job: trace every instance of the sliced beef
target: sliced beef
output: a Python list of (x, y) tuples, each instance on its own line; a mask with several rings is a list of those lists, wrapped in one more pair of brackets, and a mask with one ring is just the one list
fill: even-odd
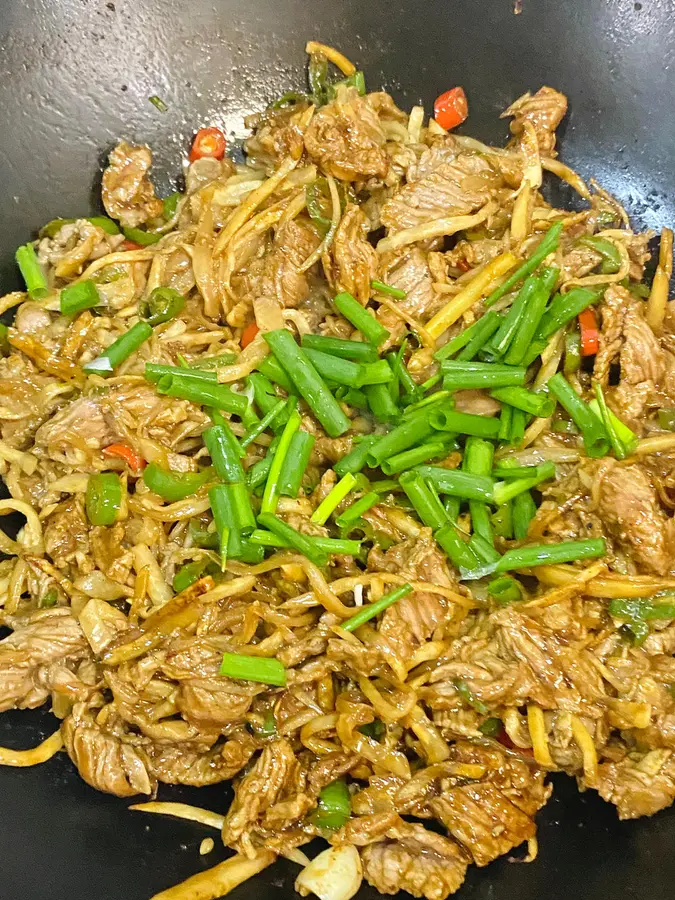
[(360, 181), (370, 177), (385, 178), (389, 168), (389, 160), (384, 148), (385, 136), (376, 110), (368, 97), (361, 97), (354, 88), (338, 89), (337, 98), (316, 112), (304, 136), (305, 148), (309, 156), (325, 173), (346, 181)]
[(632, 754), (617, 762), (605, 762), (598, 767), (598, 783), (590, 786), (596, 787), (603, 799), (616, 805), (620, 819), (631, 819), (653, 814), (671, 805), (675, 797), (675, 756), (671, 750), (662, 749), (651, 751), (645, 754)]
[(32, 708), (42, 705), (49, 695), (50, 687), (43, 676), (54, 663), (72, 664), (89, 657), (89, 647), (81, 628), (69, 609), (57, 608), (38, 611), (27, 617), (10, 618), (8, 623), (16, 630), (0, 642), (0, 711), (15, 708)]
[(109, 155), (109, 165), (103, 173), (102, 184), (102, 197), (104, 206), (109, 216), (120, 221), (124, 227), (136, 227), (162, 215), (163, 207), (162, 201), (155, 197), (154, 187), (148, 177), (153, 155), (147, 146), (130, 144), (122, 140)]
[(28, 358), (20, 354), (13, 354), (0, 360), (0, 433), (3, 440), (13, 447), (24, 450), (28, 447), (37, 428), (54, 410), (59, 403), (58, 380), (39, 371)]
[(419, 162), (408, 169), (406, 185), (383, 205), (381, 213), (381, 223), (392, 232), (426, 223), (439, 218), (468, 214), (483, 206), (492, 193), (501, 183), (501, 178), (484, 158), (474, 153), (458, 152), (452, 137), (439, 141), (423, 152)]
[(292, 778), (296, 763), (295, 754), (289, 742), (284, 739), (278, 739), (265, 747), (252, 768), (235, 786), (235, 797), (228, 811), (223, 829), (223, 839), (225, 844), (231, 846), (235, 844), (257, 823), (270, 807), (276, 803), (287, 784)]
[(250, 707), (256, 692), (255, 690), (220, 676), (216, 678), (192, 679), (181, 683), (177, 700), (177, 707), (186, 720), (198, 727), (219, 728), (231, 723), (241, 721)]
[(401, 890), (406, 891), (414, 897), (423, 897), (429, 900), (442, 900), (459, 889), (464, 880), (468, 861), (463, 851), (454, 841), (425, 829), (422, 825), (401, 822), (388, 831), (385, 839), (369, 845), (361, 850), (361, 858), (365, 879), (381, 893), (394, 894)]
[(348, 204), (336, 233), (331, 252), (332, 260), (328, 259), (327, 275), (337, 291), (346, 291), (353, 295), (364, 306), (370, 297), (370, 282), (378, 276), (378, 255), (367, 239), (369, 225), (365, 215), (356, 204)]
[(45, 521), (44, 532), (45, 551), (51, 558), (57, 568), (61, 569), (76, 561), (76, 556), (87, 554), (89, 550), (89, 524), (86, 518), (82, 500), (75, 495), (57, 506)]
[(529, 91), (512, 103), (502, 115), (502, 117), (513, 117), (510, 127), (511, 132), (517, 140), (523, 133), (525, 121), (529, 121), (533, 126), (537, 137), (540, 153), (544, 156), (555, 156), (555, 131), (566, 114), (568, 103), (567, 98), (561, 93), (552, 88), (544, 86), (533, 95)]
[(675, 523), (660, 506), (657, 493), (645, 471), (638, 465), (612, 467), (601, 479), (598, 497), (598, 512), (609, 531), (644, 572), (660, 575), (665, 575), (675, 567)]
[(147, 752), (149, 770), (158, 781), (169, 784), (179, 784), (199, 787), (216, 784), (232, 779), (249, 761), (255, 750), (255, 745), (251, 738), (242, 735), (206, 750), (187, 744), (151, 744)]
[[(387, 263), (385, 278), (387, 283), (406, 293), (405, 300), (393, 301), (401, 311), (425, 323), (443, 303), (443, 298), (433, 290), (433, 279), (427, 260), (427, 255), (418, 247), (412, 246), (407, 248)], [(393, 334), (385, 346), (393, 345), (406, 331), (405, 322), (390, 309), (383, 305), (377, 313), (378, 320)]]
[(82, 704), (77, 704), (62, 725), (62, 733), (66, 749), (84, 781), (97, 790), (123, 797), (129, 797), (139, 793), (152, 794), (155, 783), (142, 748), (124, 740), (120, 735), (105, 731), (97, 724), (93, 714)]

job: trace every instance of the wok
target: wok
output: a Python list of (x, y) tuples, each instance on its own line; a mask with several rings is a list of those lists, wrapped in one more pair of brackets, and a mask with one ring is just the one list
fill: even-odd
[[(422, 3), (378, 0), (190, 0), (4, 0), (0, 9), (0, 107), (3, 123), (0, 139), (0, 268), (3, 292), (18, 287), (12, 251), (52, 217), (90, 214), (97, 204), (100, 167), (106, 153), (120, 136), (150, 144), (155, 151), (155, 180), (163, 195), (174, 185), (188, 140), (199, 125), (219, 124), (234, 142), (243, 135), (243, 116), (286, 90), (304, 86), (304, 41), (311, 36), (338, 46), (364, 68), (368, 85), (385, 87), (406, 107), (422, 100), (429, 111), (435, 95), (457, 83), (465, 86), (470, 104), (469, 132), (486, 141), (503, 141), (507, 130), (498, 113), (525, 90), (549, 83), (569, 95), (571, 111), (562, 132), (562, 157), (585, 177), (593, 176), (622, 200), (640, 225), (658, 228), (675, 220), (675, 168), (673, 164), (672, 100), (675, 95), (675, 37), (672, 0), (522, 0), (522, 13), (514, 15), (513, 0), (426, 0)], [(141, 900), (224, 857), (222, 849), (200, 858), (197, 847), (208, 831), (200, 826), (125, 811), (128, 803), (88, 789), (62, 753), (40, 768), (1, 770), (2, 824), (0, 828), (0, 896), (5, 900), (41, 900), (45, 895), (72, 900)], [(504, 858), (482, 871), (471, 867), (460, 897), (477, 899), (494, 896), (564, 900), (582, 891), (587, 900), (609, 896), (670, 898), (675, 877), (675, 811), (633, 823), (618, 823), (615, 810), (591, 792), (580, 796), (570, 779), (558, 778), (554, 797), (539, 817), (540, 856), (532, 865), (509, 864)], [(32, 746), (54, 728), (50, 715), (33, 711), (0, 715), (0, 745)], [(297, 867), (283, 861), (236, 890), (234, 898), (275, 895), (291, 900)], [(225, 810), (231, 795), (228, 786), (207, 789), (161, 789), (160, 796)], [(158, 94), (169, 106), (162, 114), (147, 99)], [(374, 900), (376, 893), (365, 886), (360, 898)]]

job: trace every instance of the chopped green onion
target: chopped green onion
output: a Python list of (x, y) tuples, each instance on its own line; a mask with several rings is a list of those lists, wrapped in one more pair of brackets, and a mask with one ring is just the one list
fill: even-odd
[(319, 374), (328, 381), (354, 388), (358, 388), (363, 385), (365, 376), (365, 367), (360, 364), (316, 350), (304, 349), (305, 354)]
[(489, 503), (493, 501), (493, 480), (486, 476), (476, 475), (461, 471), (431, 466), (422, 465), (417, 467), (413, 471), (418, 473), (426, 480), (432, 483), (440, 494), (449, 494), (467, 500), (477, 500)]
[(210, 456), (218, 477), (224, 482), (229, 483), (244, 482), (244, 472), (241, 462), (241, 446), (228, 424), (214, 426), (204, 431), (202, 437)]
[(116, 340), (101, 354), (90, 362), (85, 364), (83, 368), (86, 373), (103, 375), (110, 374), (139, 348), (152, 334), (152, 328), (147, 323), (138, 322)]
[(168, 322), (180, 314), (184, 308), (185, 298), (179, 291), (169, 287), (157, 287), (151, 291), (148, 297), (139, 301), (139, 316), (153, 326)]
[(312, 183), (305, 186), (305, 193), (307, 210), (311, 219), (320, 232), (325, 236), (331, 228), (332, 221), (328, 213), (328, 202), (326, 198), (328, 191), (327, 180), (323, 177), (319, 177)]
[(401, 485), (416, 512), (423, 524), (435, 531), (446, 525), (448, 521), (448, 516), (440, 500), (433, 484), (427, 481), (418, 472), (405, 472), (399, 479)]
[(187, 378), (182, 375), (180, 370), (175, 376), (162, 376), (157, 384), (158, 393), (187, 400), (197, 404), (211, 407), (241, 416), (245, 413), (248, 406), (248, 400), (244, 395), (235, 393), (228, 385), (216, 383), (206, 380)]
[(389, 363), (385, 358), (373, 363), (364, 363), (362, 367), (363, 371), (363, 386), (375, 384), (388, 384), (395, 379), (395, 373)]
[(213, 356), (201, 358), (193, 361), (189, 364), (191, 369), (211, 369), (229, 365), (236, 361), (238, 355), (228, 352)]
[(515, 336), (526, 310), (533, 299), (540, 290), (542, 285), (542, 280), (539, 276), (530, 275), (516, 296), (511, 306), (502, 319), (498, 330), (490, 341), (488, 347), (497, 357), (503, 357), (507, 352)]
[[(357, 556), (361, 549), (361, 541), (336, 538), (328, 538), (317, 536), (306, 536), (310, 542), (320, 551), (331, 554)], [(268, 531), (257, 529), (252, 532), (249, 539), (251, 543), (272, 548), (288, 548), (292, 546), (287, 539)]]
[(470, 326), (463, 329), (442, 347), (434, 353), (434, 359), (438, 361), (442, 361), (451, 357), (467, 346), (476, 336), (481, 334), (487, 327), (485, 320), (490, 316), (489, 321), (493, 322), (500, 319), (500, 315), (491, 310), (480, 318)]
[(85, 280), (67, 286), (63, 288), (60, 294), (60, 311), (62, 315), (72, 316), (87, 309), (93, 308), (101, 303), (101, 298), (95, 283), (91, 280)]
[(46, 297), (49, 293), (49, 289), (46, 277), (37, 257), (33, 244), (27, 243), (16, 250), (15, 256), (16, 262), (20, 270), (30, 297), (34, 300), (38, 300)]
[(309, 334), (303, 334), (301, 338), (301, 346), (306, 350), (314, 350), (356, 362), (363, 363), (378, 362), (378, 351), (371, 344), (361, 341), (340, 339), (328, 336)]
[(490, 717), (484, 721), (481, 725), (478, 726), (478, 730), (487, 737), (496, 738), (503, 732), (503, 724), (501, 719), (497, 717)]
[(335, 522), (338, 527), (344, 527), (352, 524), (362, 517), (362, 515), (379, 502), (380, 496), (377, 492), (372, 491), (367, 493), (348, 507), (345, 511), (335, 518)]
[(565, 379), (561, 373), (557, 373), (548, 380), (548, 389), (557, 399), (576, 424), (582, 435), (586, 452), (590, 458), (599, 458), (605, 456), (609, 449), (609, 440), (601, 419), (592, 410), (578, 395)]
[(350, 429), (350, 422), (305, 353), (297, 344), (289, 331), (282, 329), (265, 333), (264, 337), (277, 360), (282, 366), (329, 436), (336, 437)]
[(277, 734), (276, 724), (274, 714), (272, 710), (268, 710), (265, 715), (262, 725), (258, 725), (255, 723), (251, 723), (251, 726), (256, 735), (263, 738), (273, 736)]
[(286, 686), (286, 669), (279, 660), (272, 658), (231, 653), (225, 651), (219, 671), (220, 675), (241, 680), (250, 681), (282, 687)]
[(471, 361), (484, 349), (492, 337), (499, 329), (504, 317), (500, 314), (490, 310), (475, 323), (476, 329), (467, 343), (460, 351), (457, 356), (457, 361)]
[(283, 430), (278, 446), (274, 455), (265, 486), (261, 507), (262, 513), (273, 513), (276, 509), (280, 493), (280, 476), (284, 461), (290, 447), (293, 435), (298, 431), (301, 423), (301, 418), (297, 410), (293, 410)]
[(575, 319), (579, 313), (598, 300), (602, 295), (601, 291), (595, 291), (585, 288), (575, 287), (565, 294), (555, 294), (548, 309), (542, 318), (535, 337), (536, 341), (546, 341), (559, 329)]
[(479, 560), (474, 551), (469, 545), (467, 538), (455, 524), (449, 522), (435, 532), (434, 539), (445, 552), (455, 567), (462, 570), (470, 570), (479, 565)]
[(389, 338), (390, 332), (378, 322), (372, 312), (362, 306), (351, 294), (344, 292), (339, 294), (332, 300), (338, 310), (363, 336), (370, 343), (377, 347)]
[(387, 434), (381, 436), (371, 448), (367, 456), (367, 463), (369, 467), (374, 468), (379, 466), (389, 458), (419, 444), (433, 433), (433, 429), (425, 420), (424, 416), (420, 415), (410, 418), (393, 429)]
[[(619, 439), (625, 447), (627, 455), (631, 455), (634, 451), (638, 443), (638, 439), (635, 433), (608, 408), (607, 411), (609, 419)], [(600, 409), (597, 399), (592, 399), (587, 406), (600, 418)]]
[(378, 615), (390, 606), (408, 594), (412, 592), (412, 586), (408, 583), (399, 587), (384, 595), (378, 600), (372, 603), (362, 606), (357, 613), (341, 624), (341, 626), (344, 630), (352, 632), (371, 619)]
[(279, 400), (263, 417), (253, 428), (249, 430), (239, 443), (242, 450), (246, 448), (270, 426), (287, 404), (285, 400)]
[(551, 293), (559, 276), (559, 269), (554, 267), (543, 269), (538, 286), (522, 314), (518, 323), (516, 331), (506, 353), (504, 360), (508, 365), (522, 365), (536, 334), (548, 302)]
[(494, 388), (525, 385), (526, 369), (512, 365), (477, 362), (465, 362), (458, 360), (447, 360), (440, 365), (443, 375), (443, 389), (448, 390)]
[(406, 298), (406, 292), (378, 280), (373, 280), (371, 283), (371, 288), (375, 291), (389, 295), (397, 299), (402, 300)]
[(42, 598), (38, 603), (38, 608), (51, 608), (55, 606), (58, 601), (58, 593), (57, 589), (52, 587), (46, 592)]
[(308, 465), (315, 442), (315, 437), (307, 432), (303, 431), (297, 431), (292, 436), (288, 451), (282, 465), (279, 477), (279, 492), (281, 496), (297, 497), (306, 470)]
[(350, 492), (354, 487), (356, 483), (356, 479), (353, 474), (347, 473), (342, 478), (330, 491), (317, 508), (312, 515), (310, 521), (319, 525), (323, 525), (338, 506)]
[(576, 541), (565, 541), (553, 544), (535, 544), (508, 551), (504, 554), (496, 565), (494, 571), (501, 572), (522, 568), (530, 568), (542, 565), (549, 565), (600, 557), (606, 554), (606, 544), (604, 539), (588, 539)]
[(523, 409), (512, 408), (511, 427), (509, 439), (509, 443), (515, 446), (519, 446), (523, 441), (526, 423), (528, 415)]
[(153, 383), (158, 383), (163, 376), (174, 376), (178, 378), (195, 380), (203, 382), (206, 381), (217, 385), (218, 381), (216, 372), (206, 371), (178, 366), (173, 366), (149, 362), (145, 364), (145, 379)]
[(675, 408), (662, 408), (658, 410), (657, 416), (659, 425), (662, 429), (672, 432), (675, 431)]
[(499, 429), (497, 437), (499, 441), (510, 442), (512, 424), (513, 408), (507, 405), (503, 405), (501, 410), (499, 422)]
[(549, 229), (531, 256), (517, 269), (494, 291), (488, 297), (485, 302), (485, 307), (490, 307), (513, 288), (517, 283), (531, 274), (549, 254), (557, 248), (564, 223), (558, 222)]
[(109, 526), (115, 523), (121, 508), (122, 498), (122, 491), (120, 479), (116, 473), (104, 472), (89, 475), (85, 496), (85, 507), (88, 518), (92, 525), (99, 526)]
[(452, 409), (441, 409), (432, 411), (429, 417), (429, 422), (434, 429), (451, 432), (457, 434), (472, 435), (489, 439), (495, 439), (499, 433), (500, 421), (494, 418), (466, 413), (458, 412)]
[[(470, 474), (481, 476), (489, 476), (492, 469), (494, 450), (493, 445), (484, 439), (476, 437), (469, 437), (466, 442), (463, 463), (463, 470)], [(489, 511), (485, 503), (481, 501), (471, 500), (469, 502), (472, 530), (490, 544), (494, 543)]]
[(150, 232), (140, 228), (123, 226), (122, 230), (126, 239), (142, 247), (152, 245), (160, 241), (164, 234), (157, 232)]
[(555, 477), (556, 471), (554, 463), (549, 461), (537, 467), (531, 478), (515, 478), (517, 479), (497, 483), (494, 487), (494, 501), (497, 506), (514, 499), (521, 494), (536, 486), (545, 480), (549, 480)]
[(313, 54), (309, 55), (308, 72), (308, 80), (314, 103), (318, 108), (326, 103), (328, 86), (328, 63), (326, 57), (320, 53)]
[(512, 539), (514, 530), (513, 517), (513, 503), (507, 502), (496, 509), (493, 513), (491, 519), (491, 524), (494, 534), (504, 539)]
[(335, 395), (337, 399), (342, 401), (349, 406), (365, 410), (368, 409), (368, 399), (366, 393), (362, 390), (351, 388), (338, 388)]
[(291, 380), (290, 380), (283, 367), (274, 356), (268, 356), (257, 365), (258, 371), (275, 384), (281, 387), (288, 393), (296, 393)]
[(399, 410), (391, 395), (388, 386), (384, 384), (373, 384), (364, 387), (364, 391), (367, 397), (369, 406), (372, 413), (376, 420), (382, 422), (390, 422), (397, 418), (399, 414)]
[(448, 456), (448, 445), (440, 440), (436, 440), (412, 448), (385, 459), (380, 466), (385, 475), (393, 475), (435, 458)]
[(162, 468), (157, 463), (151, 462), (145, 468), (143, 472), (143, 480), (148, 489), (168, 502), (176, 502), (194, 494), (210, 480), (213, 480), (213, 474), (209, 469), (205, 469), (200, 472), (176, 472)]
[(344, 778), (340, 778), (323, 787), (319, 794), (317, 808), (311, 816), (311, 821), (314, 826), (325, 831), (335, 831), (343, 827), (350, 818), (351, 808), (351, 798)]
[(299, 532), (273, 514), (263, 512), (258, 517), (258, 522), (274, 534), (286, 541), (288, 545), (319, 566), (327, 565), (327, 554), (317, 546), (314, 539)]
[[(641, 621), (671, 619), (675, 619), (675, 602), (662, 602), (658, 596), (649, 599), (643, 598), (633, 598), (627, 599), (615, 598), (609, 601), (609, 612), (612, 617)], [(672, 597), (672, 593), (666, 596)]]
[(367, 458), (374, 444), (378, 442), (379, 438), (374, 435), (368, 435), (361, 439), (361, 441), (354, 446), (352, 450), (338, 461), (334, 466), (335, 473), (340, 477), (349, 472), (356, 474), (366, 466)]
[(490, 390), (490, 396), (517, 409), (538, 417), (545, 418), (551, 416), (555, 408), (555, 400), (544, 393), (536, 393), (522, 387), (506, 387)]
[(167, 104), (157, 95), (152, 95), (148, 98), (150, 103), (162, 113), (167, 112), (168, 108)]
[(487, 593), (500, 605), (505, 606), (522, 599), (522, 592), (519, 583), (512, 576), (500, 576), (489, 583), (487, 587)]
[(605, 399), (600, 382), (594, 382), (594, 388), (601, 419), (613, 450), (617, 460), (623, 460), (629, 455), (627, 449), (619, 437), (617, 432), (610, 417), (610, 412)]

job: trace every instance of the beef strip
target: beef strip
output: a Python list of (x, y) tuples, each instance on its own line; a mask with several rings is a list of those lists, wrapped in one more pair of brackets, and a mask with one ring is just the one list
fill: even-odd
[(317, 111), (305, 133), (304, 140), (305, 148), (309, 156), (325, 173), (346, 181), (359, 181), (370, 177), (383, 178), (388, 174), (389, 162), (384, 148), (385, 136), (377, 112), (369, 97), (361, 97), (354, 88), (339, 88), (336, 99)]
[(124, 227), (136, 227), (162, 215), (163, 207), (162, 201), (155, 197), (154, 187), (147, 174), (151, 166), (152, 156), (150, 149), (146, 146), (133, 145), (122, 140), (109, 155), (109, 165), (103, 173), (102, 182), (102, 198), (106, 211), (111, 218), (118, 219)]
[(522, 135), (525, 121), (529, 121), (533, 126), (537, 137), (540, 153), (544, 156), (555, 156), (555, 131), (567, 112), (567, 98), (561, 93), (545, 85), (537, 91), (534, 95), (528, 92), (512, 103), (502, 115), (502, 117), (514, 117), (509, 127), (516, 140)]
[(388, 830), (385, 839), (368, 845), (361, 850), (363, 873), (367, 881), (381, 893), (394, 894), (401, 890), (406, 891), (414, 897), (423, 897), (429, 900), (442, 900), (458, 890), (464, 880), (468, 861), (462, 849), (452, 840), (429, 831), (419, 824), (411, 824), (402, 821)]
[(378, 277), (378, 255), (367, 239), (369, 226), (366, 217), (360, 208), (354, 204), (348, 204), (337, 229), (330, 253), (326, 258), (324, 264), (327, 276), (336, 291), (346, 291), (353, 295), (363, 306), (367, 303), (371, 293), (370, 282)]
[(0, 711), (15, 708), (32, 708), (42, 705), (49, 695), (51, 687), (44, 677), (50, 666), (56, 663), (72, 665), (90, 656), (89, 646), (79, 624), (68, 608), (57, 608), (37, 611), (26, 617), (10, 617), (8, 623), (16, 630), (0, 642)]
[(671, 750), (651, 750), (645, 754), (632, 754), (617, 762), (602, 763), (598, 769), (598, 782), (591, 787), (596, 787), (603, 799), (616, 805), (619, 817), (623, 820), (653, 814), (671, 805), (675, 797), (675, 756)]

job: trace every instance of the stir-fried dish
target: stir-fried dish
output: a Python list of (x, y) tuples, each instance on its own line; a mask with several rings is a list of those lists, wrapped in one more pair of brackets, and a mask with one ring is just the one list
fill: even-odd
[[(2, 331), (0, 463), (9, 494), (0, 511), (23, 516), (19, 534), (0, 536), (0, 602), (6, 637), (0, 642), (0, 710), (50, 705), (60, 727), (31, 751), (0, 750), (0, 763), (32, 766), (64, 749), (89, 786), (140, 802), (133, 809), (188, 817), (216, 827), (235, 856), (158, 895), (165, 900), (218, 898), (283, 855), (302, 866), (296, 889), (329, 900), (350, 900), (364, 879), (380, 891), (441, 900), (461, 887), (468, 865), (482, 866), (522, 845), (528, 860), (536, 857), (535, 815), (552, 793), (546, 774), (563, 770), (616, 806), (621, 819), (650, 815), (673, 803), (675, 791), (675, 318), (667, 302), (673, 232), (663, 229), (655, 274), (645, 275), (652, 233), (634, 233), (620, 203), (557, 159), (555, 130), (567, 112), (567, 98), (549, 86), (523, 95), (506, 110), (512, 136), (504, 149), (450, 133), (468, 114), (461, 87), (440, 95), (430, 119), (421, 106), (403, 113), (386, 92), (367, 93), (363, 74), (331, 47), (309, 42), (309, 93), (288, 93), (251, 119), (244, 164), (232, 162), (219, 128), (201, 129), (186, 164), (184, 190), (159, 200), (150, 178), (151, 150), (122, 141), (112, 152), (101, 183), (106, 216), (51, 221), (16, 257), (27, 288), (0, 300), (15, 316)], [(229, 809), (207, 810), (155, 799), (159, 784), (212, 785), (233, 779), (234, 799)], [(574, 211), (547, 203), (544, 175), (565, 183)], [(301, 848), (318, 835), (330, 845), (311, 862)]]

